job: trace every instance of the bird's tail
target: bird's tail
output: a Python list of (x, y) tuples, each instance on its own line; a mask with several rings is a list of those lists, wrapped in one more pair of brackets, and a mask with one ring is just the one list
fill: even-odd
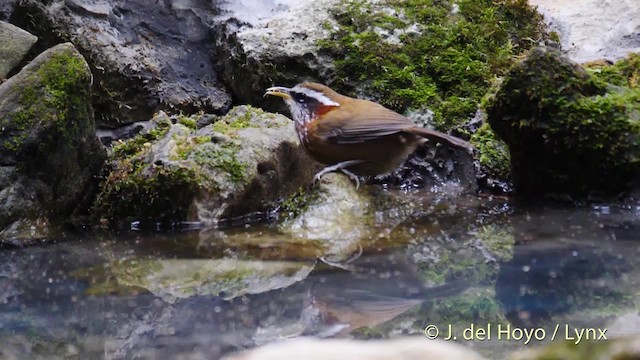
[(422, 137), (428, 140), (453, 146), (464, 150), (470, 154), (473, 154), (474, 147), (468, 142), (459, 138), (439, 132), (435, 130), (428, 129), (419, 127), (414, 127), (407, 130), (406, 131)]

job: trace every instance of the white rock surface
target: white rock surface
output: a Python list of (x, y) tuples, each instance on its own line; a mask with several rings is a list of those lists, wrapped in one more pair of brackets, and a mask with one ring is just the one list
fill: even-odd
[(482, 360), (483, 357), (469, 349), (455, 343), (438, 340), (429, 340), (423, 337), (406, 337), (408, 338), (363, 341), (348, 339), (341, 339), (321, 340), (309, 338), (301, 338), (289, 341), (271, 344), (246, 352), (223, 358), (225, 360), (282, 360), (286, 359), (307, 360), (430, 360)]
[(640, 0), (529, 0), (530, 4), (536, 6), (545, 17), (552, 30), (560, 34), (562, 47), (572, 59), (578, 62), (585, 62), (604, 58), (611, 60), (616, 60), (625, 56), (630, 52), (640, 52)]

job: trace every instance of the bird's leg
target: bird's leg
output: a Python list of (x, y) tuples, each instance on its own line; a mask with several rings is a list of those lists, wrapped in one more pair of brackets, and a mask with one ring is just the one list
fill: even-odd
[(344, 161), (331, 166), (326, 167), (314, 176), (314, 183), (320, 180), (323, 175), (327, 173), (332, 172), (339, 170), (348, 175), (351, 179), (356, 181), (356, 188), (360, 187), (359, 186), (359, 180), (357, 176), (351, 172), (345, 169), (348, 167), (366, 162), (363, 160), (347, 160), (349, 161)]

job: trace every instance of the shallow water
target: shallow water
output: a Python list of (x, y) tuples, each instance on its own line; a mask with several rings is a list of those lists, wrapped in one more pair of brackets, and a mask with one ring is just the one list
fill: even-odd
[[(561, 330), (556, 340), (566, 338), (564, 329), (607, 329), (607, 337), (623, 334), (640, 334), (639, 300), (640, 207), (605, 205), (582, 207), (525, 207), (504, 198), (475, 197), (443, 198), (425, 197), (425, 201), (398, 224), (380, 230), (379, 235), (361, 242), (362, 254), (336, 267), (317, 260), (319, 252), (312, 244), (300, 245), (265, 224), (239, 228), (173, 233), (102, 234), (84, 238), (60, 239), (53, 244), (0, 251), (0, 358), (155, 358), (216, 359), (228, 352), (286, 338), (302, 336), (371, 338), (423, 333), (425, 326), (436, 325), (445, 338), (450, 325), (459, 342), (476, 349), (490, 358), (501, 358), (517, 349), (548, 342), (556, 326)], [(496, 334), (497, 327), (544, 329), (543, 341), (509, 338)], [(486, 327), (489, 323), (494, 336), (464, 339), (464, 329)]]

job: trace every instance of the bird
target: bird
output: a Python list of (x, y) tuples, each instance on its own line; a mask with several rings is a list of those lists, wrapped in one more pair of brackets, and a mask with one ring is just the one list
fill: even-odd
[(341, 171), (355, 181), (357, 189), (359, 186), (359, 176), (373, 176), (390, 173), (400, 166), (417, 147), (426, 141), (432, 141), (449, 145), (473, 154), (473, 148), (471, 144), (459, 138), (426, 128), (419, 127), (406, 117), (377, 103), (368, 100), (349, 97), (341, 94), (322, 84), (311, 82), (303, 82), (291, 88), (276, 86), (266, 89), (265, 96), (269, 95), (282, 98), (288, 106), (295, 125), (295, 129), (302, 147), (311, 158), (327, 166), (314, 176), (314, 182), (319, 180), (325, 173)]

